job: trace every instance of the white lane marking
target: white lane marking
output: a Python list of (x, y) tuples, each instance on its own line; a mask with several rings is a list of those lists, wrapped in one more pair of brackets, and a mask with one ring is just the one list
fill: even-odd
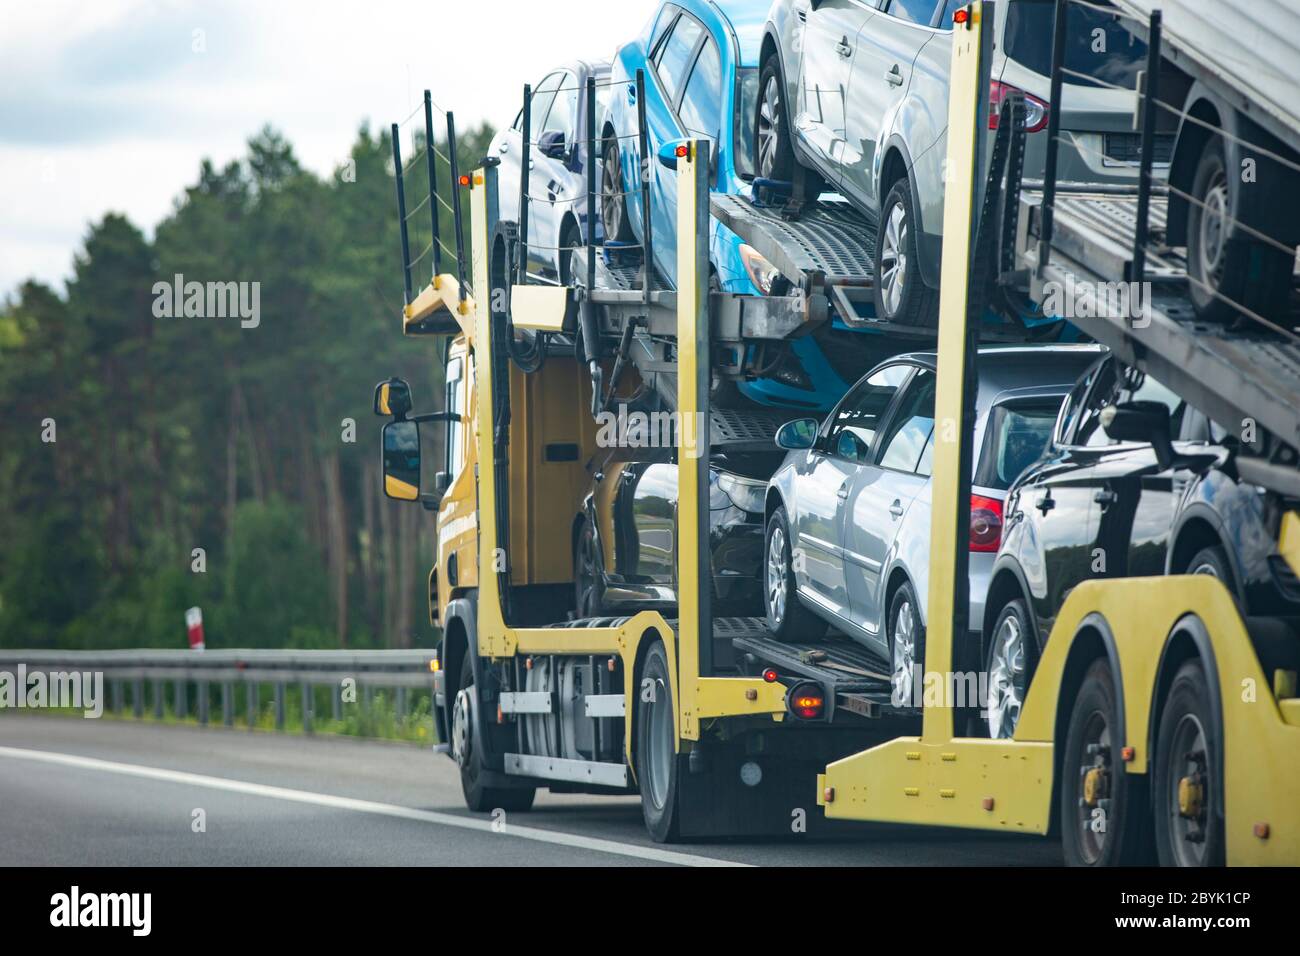
[(658, 862), (697, 867), (741, 867), (747, 864), (649, 847), (640, 846), (510, 823), (502, 831), (494, 831), (492, 821), (295, 789), (284, 788), (225, 778), (66, 754), (0, 746), (0, 756), (119, 774), (349, 811), (373, 814), (501, 835)]

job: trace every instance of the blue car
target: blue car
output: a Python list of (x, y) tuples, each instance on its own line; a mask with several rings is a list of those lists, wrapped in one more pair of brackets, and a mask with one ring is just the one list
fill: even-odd
[[(610, 70), (613, 86), (602, 128), (602, 225), (606, 239), (636, 245), (644, 235), (644, 217), (638, 189), (641, 168), (636, 76), (639, 70), (645, 70), (646, 122), (650, 162), (644, 166), (651, 178), (652, 261), (659, 276), (676, 287), (676, 172), (653, 160), (664, 145), (687, 137), (711, 140), (714, 165), (713, 190), (733, 195), (747, 190), (755, 172), (753, 118), (756, 114), (760, 48), (769, 5), (765, 0), (677, 0), (662, 3), (642, 34), (619, 50)], [(754, 362), (763, 367), (759, 377), (740, 384), (740, 391), (753, 402), (827, 411), (848, 388), (847, 380), (835, 371), (812, 336), (792, 341), (790, 351), (776, 365)], [(713, 287), (725, 292), (756, 295), (769, 293), (777, 276), (775, 268), (714, 218), (711, 222), (710, 255)]]

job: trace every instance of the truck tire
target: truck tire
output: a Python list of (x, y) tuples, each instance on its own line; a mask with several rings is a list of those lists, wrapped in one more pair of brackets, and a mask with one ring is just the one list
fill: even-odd
[(677, 753), (673, 698), (667, 654), (662, 643), (656, 639), (647, 652), (642, 664), (636, 692), (636, 768), (644, 819), (649, 832), (656, 843), (674, 843), (680, 839), (680, 814), (677, 802), (679, 776), (682, 771), (682, 756)]
[(1155, 748), (1154, 785), (1155, 840), (1161, 866), (1222, 866), (1225, 861), (1224, 821), (1219, 800), (1222, 782), (1214, 778), (1223, 765), (1217, 714), (1213, 713), (1205, 671), (1198, 659), (1185, 662), (1175, 675), (1161, 713)]
[(929, 288), (921, 278), (917, 223), (909, 177), (903, 176), (890, 189), (881, 207), (876, 239), (875, 303), (878, 320), (916, 327), (937, 327), (939, 300), (937, 291)]
[(1147, 776), (1125, 773), (1121, 752), (1124, 742), (1116, 686), (1109, 663), (1103, 657), (1090, 664), (1075, 699), (1067, 732), (1061, 767), (1059, 794), (1063, 849), (1068, 866), (1126, 866), (1148, 862), (1152, 855)]
[(768, 628), (777, 639), (784, 642), (802, 642), (815, 640), (824, 636), (827, 628), (827, 624), (801, 603), (796, 593), (796, 583), (793, 570), (791, 540), (786, 513), (783, 507), (777, 507), (768, 523), (766, 533), (764, 566), (765, 570), (764, 585), (765, 608)]
[(1242, 315), (1237, 303), (1269, 319), (1275, 319), (1287, 306), (1295, 265), (1295, 249), (1288, 252), (1253, 238), (1231, 222), (1239, 213), (1233, 206), (1227, 162), (1223, 141), (1213, 136), (1206, 143), (1193, 178), (1187, 228), (1187, 254), (1190, 295), (1198, 317), (1206, 322), (1233, 323)]
[(463, 793), (467, 808), (473, 812), (490, 812), (497, 809), (522, 812), (527, 810), (533, 805), (536, 787), (491, 787), (483, 785), (482, 736), (478, 715), (478, 699), (475, 692), (471, 658), (467, 651), (462, 663), (459, 687), (454, 703), (451, 723), (452, 753), (459, 766)]
[(825, 188), (825, 183), (820, 174), (801, 165), (794, 151), (783, 79), (778, 55), (773, 53), (763, 65), (759, 86), (760, 94), (755, 115), (757, 177), (794, 184), (801, 180), (805, 200), (810, 202), (816, 199)]

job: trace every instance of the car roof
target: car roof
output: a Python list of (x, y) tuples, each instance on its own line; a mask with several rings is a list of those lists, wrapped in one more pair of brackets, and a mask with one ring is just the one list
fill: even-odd
[(764, 0), (670, 0), (671, 3), (691, 13), (712, 29), (720, 25), (728, 29), (734, 35), (739, 51), (739, 67), (758, 67), (769, 4)]
[[(1083, 372), (1108, 351), (1103, 346), (1092, 344), (1058, 344), (1027, 346), (994, 346), (979, 349), (977, 362), (980, 372), (980, 400), (983, 405), (995, 396), (1014, 390), (1025, 396), (1027, 390), (1038, 388), (1056, 392), (1073, 384)], [(907, 363), (937, 371), (937, 352), (914, 352), (901, 354), (879, 364), (868, 376), (877, 369), (890, 364)]]

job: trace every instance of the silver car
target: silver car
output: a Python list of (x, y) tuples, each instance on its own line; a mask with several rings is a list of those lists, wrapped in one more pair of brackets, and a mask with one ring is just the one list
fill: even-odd
[[(908, 324), (932, 324), (937, 312), (953, 13), (965, 0), (777, 0), (770, 10), (764, 41), (756, 123), (759, 177), (787, 181), (801, 178), (809, 196), (826, 188), (842, 193), (868, 216), (877, 229), (876, 316)], [(1059, 179), (1107, 184), (1136, 182), (1139, 136), (1133, 131), (1135, 77), (1145, 65), (1146, 49), (1111, 15), (1097, 9), (1072, 3), (1063, 103)], [(1045, 164), (1054, 0), (1005, 0), (996, 4), (992, 107), (1013, 89), (1026, 93), (1028, 130), (1025, 177), (1041, 179)], [(1173, 137), (1161, 135), (1156, 162), (1166, 168)]]
[[(895, 700), (906, 703), (915, 700), (914, 666), (922, 666), (930, 558), (931, 464), (935, 440), (936, 355), (928, 352), (898, 356), (872, 370), (852, 388), (821, 425), (809, 418), (787, 423), (776, 439), (789, 453), (768, 486), (764, 593), (769, 627), (778, 639), (801, 643), (821, 637), (829, 624), (890, 661)], [(978, 670), (979, 630), (992, 567), (1002, 536), (1003, 501), (1012, 482), (1041, 456), (1050, 438), (1063, 400), (1079, 377), (1101, 354), (1100, 346), (1060, 346), (988, 348), (979, 352), (970, 533), (970, 635), (955, 664), (958, 669)]]

